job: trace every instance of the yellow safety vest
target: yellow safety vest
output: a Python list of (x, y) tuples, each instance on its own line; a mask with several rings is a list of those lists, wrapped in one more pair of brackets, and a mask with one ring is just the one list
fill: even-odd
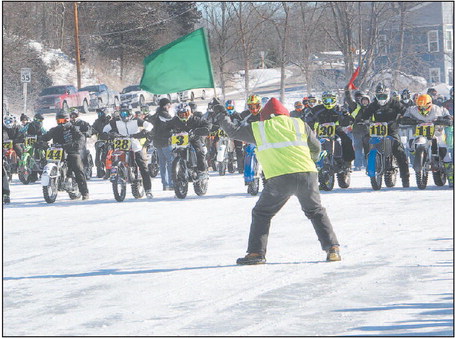
[(308, 137), (305, 130), (305, 124), (300, 118), (292, 118), (283, 115), (279, 115), (265, 121), (255, 122), (251, 124), (257, 147), (256, 150), (257, 157), (262, 166), (264, 173), (266, 179), (287, 174), (302, 172), (317, 172), (315, 164), (311, 157), (310, 150), (307, 143)]

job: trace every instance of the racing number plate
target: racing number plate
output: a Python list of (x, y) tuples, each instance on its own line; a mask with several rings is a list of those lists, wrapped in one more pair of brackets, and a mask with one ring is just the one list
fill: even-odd
[(371, 123), (369, 128), (370, 136), (373, 137), (386, 137), (388, 134), (388, 123), (386, 122), (374, 122), (372, 123)]
[(63, 148), (50, 148), (46, 150), (46, 160), (60, 161), (63, 157)]
[(415, 135), (416, 136), (423, 136), (425, 137), (432, 138), (434, 134), (435, 129), (433, 123), (421, 123), (416, 126)]
[(188, 133), (184, 132), (182, 133), (173, 134), (171, 138), (171, 142), (173, 147), (176, 148), (185, 147), (188, 145), (189, 141), (189, 137)]
[(317, 131), (317, 135), (320, 137), (332, 137), (335, 135), (336, 127), (334, 122), (329, 122), (331, 123), (325, 123), (319, 124)]
[(25, 144), (26, 146), (30, 146), (36, 143), (37, 139), (37, 137), (35, 136), (31, 137), (26, 137), (25, 140)]
[(11, 140), (7, 141), (4, 141), (2, 145), (3, 149), (8, 150), (13, 148), (13, 141)]
[(122, 150), (127, 151), (131, 149), (131, 140), (129, 139), (116, 138), (113, 143), (114, 147), (114, 149), (118, 150)]

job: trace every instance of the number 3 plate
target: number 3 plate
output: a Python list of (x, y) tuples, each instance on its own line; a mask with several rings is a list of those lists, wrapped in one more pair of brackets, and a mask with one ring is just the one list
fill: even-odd
[(184, 133), (173, 134), (171, 138), (171, 142), (173, 147), (176, 148), (185, 147), (187, 146), (189, 142), (189, 138), (188, 133), (182, 132)]

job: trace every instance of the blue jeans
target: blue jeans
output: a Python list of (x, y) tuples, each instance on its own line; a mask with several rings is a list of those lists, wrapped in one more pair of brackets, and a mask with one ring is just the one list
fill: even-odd
[(157, 152), (159, 163), (159, 167), (161, 179), (163, 186), (171, 187), (173, 186), (172, 175), (172, 164), (174, 156), (173, 155), (171, 146), (161, 148), (157, 148)]
[(363, 135), (355, 133), (355, 135), (353, 132), (353, 145), (355, 153), (354, 167), (359, 168), (364, 167), (366, 166), (366, 162), (363, 145)]

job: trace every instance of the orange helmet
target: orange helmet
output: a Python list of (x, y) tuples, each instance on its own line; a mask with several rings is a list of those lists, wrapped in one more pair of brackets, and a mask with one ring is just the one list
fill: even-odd
[(256, 115), (258, 114), (261, 108), (261, 98), (257, 95), (252, 95), (248, 97), (247, 102), (248, 110), (252, 113), (250, 114)]
[(430, 95), (426, 94), (421, 94), (423, 95), (419, 95), (416, 101), (416, 105), (420, 114), (424, 115), (428, 115), (429, 111), (430, 112), (432, 105), (432, 99)]

